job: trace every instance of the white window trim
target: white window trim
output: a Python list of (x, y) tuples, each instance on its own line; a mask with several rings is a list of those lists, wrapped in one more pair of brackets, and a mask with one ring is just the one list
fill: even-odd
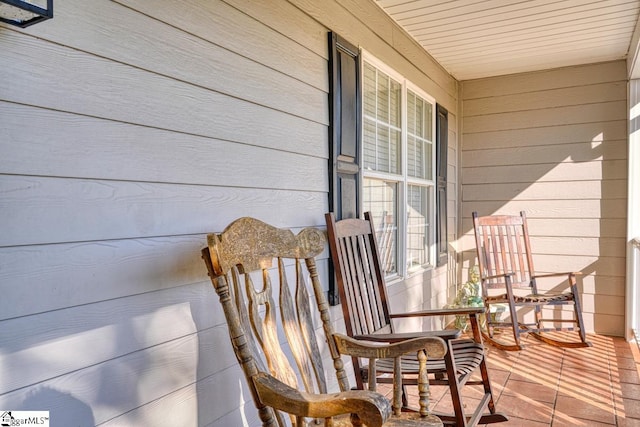
[[(368, 171), (362, 164), (362, 177), (382, 179), (398, 182), (398, 233), (400, 237), (397, 242), (399, 254), (397, 273), (386, 278), (389, 285), (394, 281), (402, 280), (435, 268), (437, 255), (435, 222), (436, 218), (435, 178), (436, 158), (436, 99), (410, 81), (401, 74), (362, 48), (360, 58), (360, 70), (364, 70), (365, 61), (400, 83), (402, 100), (401, 107), (401, 174), (394, 174), (375, 171)], [(408, 126), (407, 109), (408, 89), (432, 104), (432, 132), (431, 179), (423, 179), (407, 176), (407, 157), (406, 153), (408, 144), (407, 130)], [(407, 265), (407, 197), (407, 184), (413, 184), (430, 187), (428, 202), (430, 206), (428, 236), (430, 242), (429, 251), (429, 263), (409, 269)], [(364, 158), (364, 146), (360, 144), (360, 158)], [(360, 135), (364, 134), (364, 120), (361, 120)], [(363, 211), (363, 200), (360, 199), (360, 210)], [(363, 82), (361, 77), (361, 93), (364, 93)]]

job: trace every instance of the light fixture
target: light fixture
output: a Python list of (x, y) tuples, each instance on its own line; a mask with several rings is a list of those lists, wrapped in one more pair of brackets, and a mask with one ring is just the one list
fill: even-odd
[(0, 22), (5, 22), (23, 28), (53, 17), (53, 0), (0, 0)]

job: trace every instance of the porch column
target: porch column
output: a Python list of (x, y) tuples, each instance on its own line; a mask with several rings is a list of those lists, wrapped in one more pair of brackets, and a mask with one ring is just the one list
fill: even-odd
[(630, 341), (635, 333), (636, 339), (640, 339), (640, 213), (640, 79), (632, 79), (629, 83), (629, 131), (628, 154), (628, 186), (627, 263), (626, 322), (625, 338)]

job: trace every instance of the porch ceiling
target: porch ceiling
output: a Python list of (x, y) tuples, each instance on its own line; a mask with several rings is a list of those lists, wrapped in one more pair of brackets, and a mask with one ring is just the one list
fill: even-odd
[(622, 59), (627, 58), (640, 10), (640, 1), (636, 0), (409, 0), (376, 0), (378, 4), (446, 69), (458, 80), (465, 80), (500, 75)]

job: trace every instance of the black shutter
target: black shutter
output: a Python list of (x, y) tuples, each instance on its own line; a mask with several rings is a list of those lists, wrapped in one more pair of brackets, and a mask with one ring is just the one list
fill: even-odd
[(437, 267), (447, 263), (448, 257), (447, 224), (447, 163), (448, 141), (448, 111), (437, 103), (436, 110), (437, 114), (436, 119), (436, 178), (437, 182), (436, 189), (436, 233), (437, 255)]
[[(330, 117), (329, 140), (329, 210), (335, 213), (336, 219), (351, 218), (356, 218), (360, 216), (360, 189), (361, 185), (360, 172), (360, 122), (361, 118), (360, 103), (360, 61), (358, 48), (331, 31), (329, 35), (329, 97)], [(331, 266), (328, 297), (330, 305), (335, 305), (339, 303), (332, 267)]]

